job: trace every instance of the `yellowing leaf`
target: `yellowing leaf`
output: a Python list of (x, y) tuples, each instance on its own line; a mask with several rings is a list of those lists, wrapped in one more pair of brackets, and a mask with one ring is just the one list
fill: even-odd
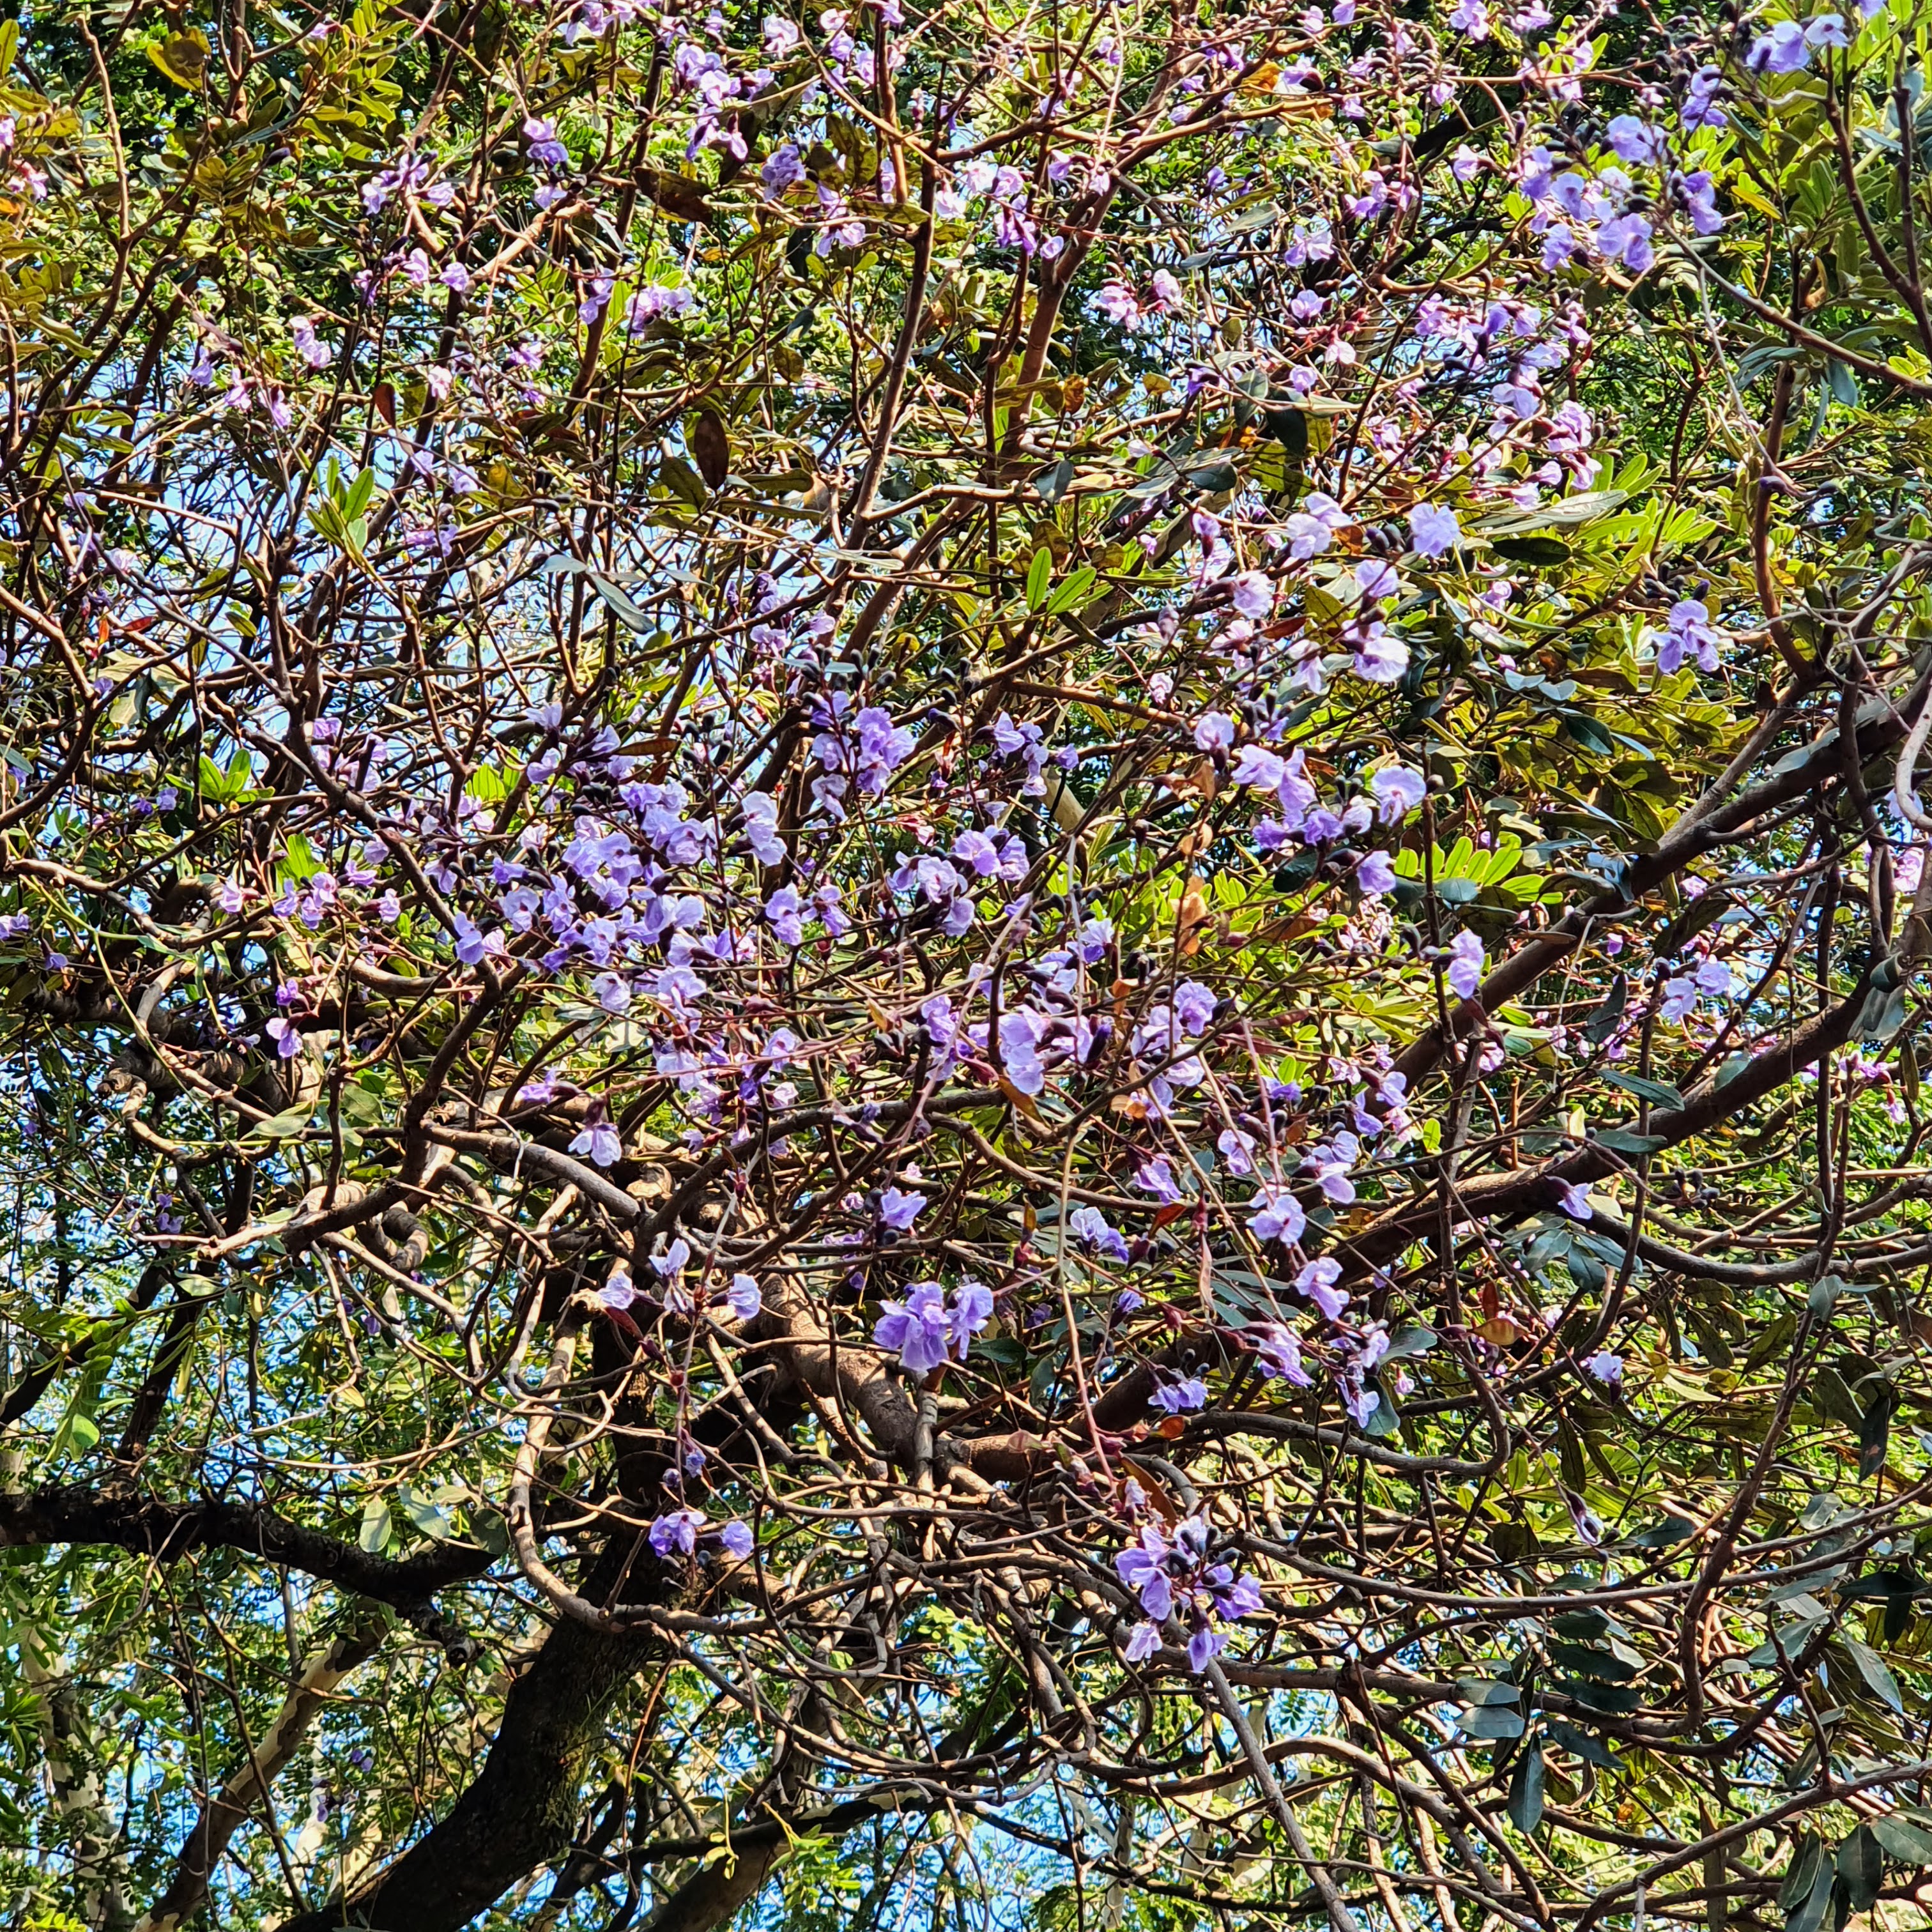
[(190, 26), (148, 50), (150, 60), (166, 77), (182, 88), (199, 92), (205, 83), (211, 58), (211, 46), (207, 37), (199, 28)]

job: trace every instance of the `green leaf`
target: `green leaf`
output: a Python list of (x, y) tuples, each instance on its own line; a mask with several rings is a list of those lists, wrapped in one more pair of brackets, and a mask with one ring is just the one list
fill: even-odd
[(1622, 1768), (1619, 1761), (1600, 1739), (1567, 1720), (1553, 1717), (1545, 1719), (1545, 1729), (1550, 1740), (1582, 1760), (1605, 1769), (1616, 1771)]
[(1884, 1467), (1887, 1456), (1890, 1421), (1898, 1402), (1897, 1392), (1888, 1385), (1882, 1388), (1862, 1414), (1859, 1431), (1859, 1473), (1862, 1478), (1870, 1478)]
[(1552, 1641), (1548, 1647), (1551, 1662), (1558, 1669), (1577, 1674), (1597, 1682), (1628, 1682), (1637, 1674), (1637, 1666), (1609, 1652), (1568, 1642)]
[(312, 1103), (302, 1102), (256, 1125), (250, 1130), (249, 1138), (270, 1140), (290, 1139), (301, 1134), (308, 1125), (313, 1111)]
[(1865, 1912), (1876, 1901), (1882, 1882), (1882, 1862), (1880, 1844), (1869, 1824), (1860, 1824), (1839, 1846), (1836, 1858), (1837, 1872), (1844, 1882), (1853, 1914)]
[(466, 792), (480, 802), (488, 805), (499, 803), (509, 795), (514, 779), (493, 766), (486, 764), (478, 768), (471, 776), (465, 787)]
[(627, 628), (640, 633), (654, 632), (656, 628), (655, 620), (620, 586), (596, 572), (586, 572), (608, 609)]
[(1654, 956), (1659, 959), (1668, 958), (1680, 951), (1690, 939), (1717, 922), (1736, 903), (1730, 892), (1720, 890), (1708, 891), (1690, 903), (1668, 922), (1658, 938)]
[(389, 1544), (393, 1532), (389, 1506), (386, 1499), (380, 1497), (372, 1498), (364, 1504), (358, 1538), (361, 1547), (371, 1556), (380, 1556)]
[(1628, 1715), (1642, 1708), (1642, 1694), (1640, 1688), (1606, 1684), (1586, 1678), (1558, 1680), (1557, 1688), (1589, 1708), (1609, 1714)]
[(1071, 457), (1064, 457), (1034, 480), (1034, 487), (1043, 500), (1050, 503), (1057, 504), (1064, 496), (1076, 473), (1076, 466)]
[(1526, 1728), (1525, 1718), (1516, 1711), (1504, 1706), (1484, 1706), (1461, 1712), (1457, 1720), (1460, 1730), (1470, 1738), (1486, 1741), (1508, 1741), (1522, 1737)]
[(1046, 602), (1053, 568), (1053, 558), (1050, 550), (1043, 548), (1034, 554), (1024, 582), (1025, 603), (1029, 611), (1039, 612)]
[(694, 511), (702, 509), (709, 496), (706, 484), (695, 469), (679, 456), (666, 456), (659, 465), (659, 478), (674, 496)]
[(1582, 1029), (1586, 1039), (1594, 1044), (1601, 1044), (1615, 1030), (1627, 1006), (1629, 986), (1628, 975), (1620, 971), (1616, 976), (1608, 994)]
[(1468, 1704), (1480, 1706), (1516, 1703), (1522, 1695), (1519, 1687), (1511, 1683), (1478, 1678), (1463, 1678), (1458, 1680), (1458, 1693)]
[(1652, 1104), (1676, 1110), (1682, 1110), (1685, 1105), (1684, 1096), (1676, 1086), (1666, 1082), (1614, 1070), (1605, 1070), (1603, 1076), (1607, 1083)]
[(1607, 1272), (1601, 1262), (1588, 1250), (1573, 1241), (1564, 1253), (1563, 1263), (1575, 1286), (1588, 1294), (1601, 1291), (1607, 1282)]
[(66, 1416), (57, 1437), (56, 1447), (64, 1447), (76, 1454), (86, 1454), (99, 1442), (100, 1431), (91, 1417), (76, 1410)]
[(287, 878), (298, 884), (304, 884), (322, 870), (321, 861), (306, 836), (295, 832), (286, 838), (280, 868)]
[(1612, 1151), (1640, 1156), (1654, 1153), (1668, 1144), (1668, 1136), (1643, 1134), (1618, 1126), (1594, 1130), (1592, 1138)]
[(1424, 1326), (1412, 1325), (1400, 1329), (1390, 1339), (1382, 1359), (1391, 1360), (1422, 1354), (1435, 1348), (1438, 1340), (1436, 1331)]
[(1593, 718), (1574, 712), (1564, 712), (1560, 717), (1561, 726), (1565, 734), (1586, 748), (1599, 755), (1609, 756), (1616, 754), (1616, 744), (1608, 732)]
[(1518, 1829), (1527, 1835), (1534, 1834), (1541, 1821), (1544, 1809), (1544, 1768), (1540, 1737), (1532, 1738), (1520, 1756), (1510, 1786), (1508, 1805), (1508, 1815)]
[(367, 508), (372, 497), (376, 479), (374, 469), (365, 466), (358, 474), (347, 492), (343, 503), (344, 515), (350, 519), (359, 518)]
[(1871, 1821), (1870, 1828), (1874, 1837), (1886, 1856), (1901, 1864), (1916, 1867), (1932, 1864), (1932, 1832), (1894, 1814)]
[(500, 1558), (508, 1555), (512, 1546), (512, 1538), (507, 1520), (500, 1510), (478, 1508), (468, 1511), (468, 1528), (470, 1538), (494, 1556)]
[(1822, 1846), (1809, 1888), (1786, 1914), (1786, 1932), (1818, 1932), (1826, 1919), (1837, 1876), (1834, 1860), (1823, 1854)]
[(1514, 538), (1502, 538), (1494, 540), (1490, 546), (1496, 554), (1509, 560), (1542, 568), (1554, 568), (1569, 562), (1571, 554), (1569, 546), (1557, 538), (1550, 536), (1528, 536)]
[(1627, 1546), (1636, 1549), (1658, 1550), (1671, 1547), (1687, 1540), (1696, 1534), (1696, 1524), (1673, 1516), (1667, 1516), (1654, 1526), (1625, 1540)]
[(1075, 608), (1086, 598), (1096, 579), (1096, 574), (1092, 565), (1082, 565), (1054, 588), (1045, 607), (1048, 615), (1060, 615)]
[(1892, 1672), (1874, 1650), (1847, 1634), (1842, 1637), (1846, 1649), (1868, 1688), (1896, 1714), (1904, 1715), (1903, 1697)]
[(1780, 1885), (1778, 1897), (1779, 1906), (1789, 1914), (1809, 1898), (1816, 1882), (1821, 1864), (1827, 1863), (1822, 1840), (1808, 1832), (1801, 1834), (1796, 1846), (1792, 1862)]

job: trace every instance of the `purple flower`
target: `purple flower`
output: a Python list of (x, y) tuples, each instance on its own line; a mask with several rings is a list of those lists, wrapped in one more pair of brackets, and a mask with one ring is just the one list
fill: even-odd
[(804, 906), (795, 887), (788, 884), (777, 890), (766, 902), (764, 912), (778, 942), (789, 950), (795, 950), (804, 942)]
[(962, 1361), (969, 1352), (970, 1338), (984, 1328), (993, 1313), (993, 1293), (982, 1284), (969, 1279), (961, 1282), (946, 1318), (947, 1332)]
[(1660, 672), (1675, 673), (1688, 658), (1694, 658), (1702, 669), (1712, 673), (1720, 668), (1719, 634), (1711, 626), (1709, 610), (1701, 601), (1684, 598), (1674, 604), (1667, 616), (1666, 633), (1658, 643), (1657, 662)]
[(1230, 603), (1240, 615), (1254, 622), (1261, 622), (1272, 611), (1275, 592), (1274, 582), (1264, 572), (1251, 571), (1233, 579), (1230, 585)]
[(737, 1561), (744, 1561), (752, 1555), (754, 1545), (754, 1539), (750, 1528), (740, 1520), (734, 1519), (723, 1525), (717, 1532), (720, 1544), (726, 1555)]
[(1620, 158), (1634, 165), (1652, 164), (1661, 158), (1664, 145), (1662, 131), (1649, 126), (1636, 117), (1628, 114), (1616, 116), (1609, 123), (1604, 133), (1607, 142)]
[(1217, 1614), (1231, 1621), (1260, 1611), (1264, 1605), (1259, 1586), (1250, 1576), (1234, 1576), (1228, 1566), (1221, 1564), (1209, 1572), (1208, 1580)]
[(1150, 1523), (1142, 1527), (1137, 1542), (1115, 1557), (1116, 1571), (1122, 1584), (1137, 1594), (1146, 1615), (1157, 1624), (1172, 1613), (1173, 1595), (1167, 1567), (1171, 1549), (1157, 1528)]
[(1700, 69), (1693, 77), (1686, 93), (1682, 114), (1684, 125), (1692, 130), (1703, 127), (1720, 128), (1728, 124), (1728, 117), (1713, 104), (1724, 79), (1720, 69), (1708, 64)]
[(768, 196), (778, 196), (806, 178), (806, 172), (796, 144), (788, 142), (774, 151), (760, 167), (760, 180), (763, 190)]
[(1330, 1321), (1339, 1321), (1348, 1304), (1350, 1295), (1335, 1286), (1340, 1276), (1340, 1264), (1334, 1258), (1324, 1256), (1306, 1264), (1298, 1274), (1294, 1285), (1298, 1291), (1312, 1300)]
[(1432, 559), (1442, 556), (1462, 540), (1462, 535), (1454, 511), (1445, 506), (1424, 504), (1414, 508), (1408, 513), (1414, 550), (1419, 556)]
[(942, 1286), (935, 1281), (916, 1284), (903, 1302), (888, 1300), (874, 1330), (874, 1340), (882, 1348), (898, 1350), (902, 1365), (913, 1373), (924, 1374), (943, 1365), (947, 1359), (948, 1341)]
[(1083, 1205), (1073, 1208), (1068, 1216), (1069, 1229), (1074, 1238), (1100, 1253), (1108, 1255), (1124, 1264), (1130, 1260), (1130, 1251), (1123, 1236), (1108, 1223), (1102, 1211), (1093, 1207)]
[(1476, 934), (1466, 930), (1459, 933), (1448, 950), (1447, 977), (1450, 987), (1460, 998), (1468, 999), (1475, 996), (1480, 983), (1486, 952)]
[(727, 1295), (733, 1316), (743, 1322), (754, 1318), (762, 1310), (762, 1294), (758, 1282), (748, 1274), (740, 1273), (734, 1274)]
[(1607, 260), (1622, 261), (1634, 274), (1643, 274), (1654, 262), (1654, 254), (1652, 242), (1652, 227), (1647, 218), (1630, 212), (1604, 223), (1597, 232), (1596, 244), (1600, 253)]
[(928, 1203), (926, 1196), (902, 1191), (894, 1186), (886, 1189), (880, 1198), (879, 1219), (884, 1227), (901, 1232), (909, 1232), (915, 1219)]
[(1621, 1388), (1625, 1366), (1622, 1358), (1605, 1349), (1594, 1355), (1585, 1364), (1587, 1372), (1600, 1383), (1612, 1388)]
[(1189, 1639), (1186, 1648), (1190, 1670), (1198, 1674), (1205, 1670), (1209, 1663), (1225, 1648), (1227, 1640), (1226, 1634), (1203, 1627), (1193, 1630)]
[(653, 1550), (661, 1559), (670, 1561), (675, 1554), (690, 1555), (694, 1550), (698, 1532), (704, 1526), (705, 1518), (699, 1511), (682, 1508), (659, 1516), (652, 1524), (648, 1534)]
[(1778, 22), (1754, 44), (1747, 58), (1746, 66), (1754, 73), (1786, 74), (1801, 70), (1808, 64), (1810, 52), (1803, 24), (1793, 20)]
[(522, 132), (529, 145), (530, 159), (538, 166), (555, 170), (568, 166), (569, 158), (567, 150), (556, 137), (554, 119), (532, 117), (524, 122)]
[(1205, 753), (1227, 750), (1232, 746), (1234, 730), (1234, 721), (1227, 714), (1217, 711), (1209, 711), (1196, 721), (1192, 735), (1196, 748)]
[(570, 1143), (568, 1152), (587, 1155), (596, 1166), (608, 1167), (622, 1158), (622, 1146), (620, 1136), (600, 1102), (595, 1102), (582, 1127)]
[(486, 934), (466, 915), (458, 912), (454, 922), (455, 956), (463, 964), (477, 965), (488, 954), (500, 953), (504, 950), (504, 937), (500, 929)]
[(1161, 1635), (1159, 1626), (1153, 1622), (1144, 1620), (1136, 1624), (1130, 1631), (1124, 1648), (1124, 1655), (1128, 1662), (1138, 1663), (1154, 1654), (1160, 1647)]
[(992, 1313), (993, 1298), (991, 1292), (977, 1282), (962, 1282), (952, 1306), (947, 1306), (942, 1285), (934, 1280), (914, 1284), (903, 1302), (887, 1300), (873, 1334), (875, 1342), (883, 1348), (898, 1350), (902, 1365), (912, 1373), (924, 1374), (944, 1364), (956, 1347), (960, 1360), (966, 1359), (971, 1336), (983, 1328)]
[(1370, 782), (1370, 789), (1378, 807), (1378, 815), (1384, 824), (1399, 823), (1420, 804), (1426, 794), (1426, 781), (1421, 774), (1399, 766), (1387, 767), (1375, 773)]
[(626, 327), (632, 334), (641, 334), (658, 320), (686, 312), (694, 306), (694, 300), (688, 288), (653, 284), (639, 290), (631, 297), (626, 306)]
[(266, 1031), (275, 1043), (278, 1057), (283, 1059), (293, 1058), (302, 1051), (300, 1034), (294, 1023), (278, 1015), (266, 1022)]
[(1153, 1405), (1171, 1415), (1199, 1409), (1205, 1406), (1208, 1395), (1204, 1382), (1198, 1378), (1186, 1378), (1171, 1384), (1157, 1384), (1150, 1397)]
[(1570, 1184), (1563, 1187), (1560, 1199), (1561, 1209), (1567, 1215), (1580, 1222), (1586, 1222), (1592, 1219), (1593, 1210), (1586, 1190), (1580, 1184)]
[(290, 338), (296, 350), (309, 367), (318, 369), (327, 367), (332, 359), (332, 350), (316, 336), (311, 318), (296, 317), (290, 323)]
[(1153, 1157), (1144, 1160), (1134, 1175), (1133, 1185), (1154, 1195), (1164, 1204), (1172, 1204), (1184, 1198), (1166, 1157)]
[(1172, 1003), (1174, 1014), (1190, 1036), (1198, 1037), (1211, 1021), (1217, 1002), (1211, 989), (1198, 982), (1190, 980), (1183, 982), (1176, 990)]
[(1362, 891), (1372, 896), (1384, 896), (1393, 890), (1397, 878), (1388, 855), (1378, 849), (1366, 854), (1357, 865), (1357, 879)]
[(1252, 743), (1244, 746), (1238, 756), (1232, 775), (1236, 783), (1274, 791), (1280, 788), (1288, 769), (1281, 755), (1263, 746)]
[(590, 991), (601, 1007), (612, 1014), (622, 1014), (630, 1006), (633, 997), (632, 989), (626, 977), (615, 970), (609, 970), (596, 975), (591, 982)]
[(1295, 1386), (1306, 1388), (1311, 1384), (1311, 1378), (1304, 1367), (1298, 1339), (1294, 1333), (1282, 1325), (1270, 1324), (1252, 1331), (1257, 1337), (1258, 1350), (1264, 1379), (1283, 1378)]
[(1306, 1216), (1298, 1202), (1286, 1188), (1264, 1184), (1248, 1205), (1252, 1211), (1248, 1225), (1257, 1239), (1264, 1242), (1279, 1239), (1290, 1242), (1298, 1240), (1306, 1226)]

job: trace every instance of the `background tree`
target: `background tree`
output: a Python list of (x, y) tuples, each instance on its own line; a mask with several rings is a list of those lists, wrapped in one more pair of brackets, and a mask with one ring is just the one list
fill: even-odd
[(22, 1928), (957, 1926), (1450, 1928), (1918, 1925), (1932, 1855), (1927, 1170), (1918, 1054), (1932, 916), (1920, 774), (1932, 725), (1926, 38), (1915, 0), (1798, 17), (1412, 4), (868, 4), (813, 15), (617, 1), (292, 6), (61, 4), (0, 28), (0, 1022), (7, 1080), (0, 1888)]

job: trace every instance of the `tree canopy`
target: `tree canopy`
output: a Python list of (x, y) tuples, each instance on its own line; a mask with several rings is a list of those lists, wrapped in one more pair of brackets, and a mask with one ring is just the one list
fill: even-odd
[(0, 1447), (0, 1911), (22, 1930), (896, 1928), (1462, 1932), (1924, 1925), (1932, 1871), (1932, 1219), (1918, 1038), (1932, 1004), (1932, 105), (1919, 0), (1658, 11), (1650, 0), (873, 0), (820, 12), (673, 0), (54, 1), (0, 28), (0, 1158), (9, 1263)]

